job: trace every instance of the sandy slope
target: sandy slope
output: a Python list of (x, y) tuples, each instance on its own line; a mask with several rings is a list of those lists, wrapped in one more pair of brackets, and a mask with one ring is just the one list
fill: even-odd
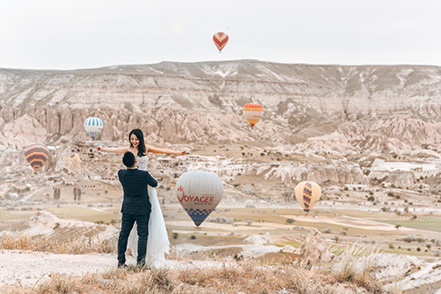
[(86, 254), (82, 255), (62, 254), (13, 250), (2, 250), (0, 254), (0, 286), (8, 284), (20, 283), (24, 285), (34, 285), (40, 283), (48, 278), (51, 273), (64, 273), (74, 275), (80, 275), (87, 272), (104, 272), (115, 267), (117, 263), (115, 255), (107, 254)]

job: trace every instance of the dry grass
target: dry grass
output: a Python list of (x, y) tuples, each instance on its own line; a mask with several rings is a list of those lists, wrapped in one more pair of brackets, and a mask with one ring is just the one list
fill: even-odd
[[(37, 293), (41, 294), (70, 293), (151, 293), (159, 294), (172, 293), (178, 294), (197, 293), (222, 293), (227, 294), (231, 293), (284, 294), (292, 293), (307, 294), (327, 293), (331, 294), (352, 293), (389, 293), (382, 288), (380, 282), (370, 275), (367, 270), (358, 273), (353, 269), (354, 275), (348, 275), (336, 270), (331, 270), (330, 264), (318, 264), (305, 266), (299, 259), (292, 260), (286, 259), (282, 262), (269, 264), (265, 261), (252, 259), (237, 261), (232, 261), (231, 257), (224, 257), (207, 253), (192, 254), (188, 255), (172, 252), (167, 258), (181, 261), (181, 268), (142, 269), (135, 267), (130, 267), (126, 269), (114, 269), (104, 273), (87, 273), (81, 277), (58, 274), (52, 275), (50, 279), (32, 288), (19, 285), (15, 288), (9, 288), (7, 293)], [(197, 268), (191, 264), (195, 262), (203, 262), (205, 267)]]
[[(52, 274), (50, 279), (33, 287), (19, 285), (7, 288), (6, 293), (108, 293), (154, 293), (158, 294), (173, 293), (177, 294), (196, 293), (236, 293), (280, 294), (295, 293), (303, 294), (332, 293), (336, 294), (345, 293), (388, 293), (381, 284), (371, 273), (371, 263), (370, 256), (374, 250), (365, 250), (353, 246), (337, 253), (341, 260), (341, 266), (336, 268), (334, 263), (305, 264), (300, 257), (292, 258), (285, 256), (270, 256), (270, 261), (266, 259), (249, 259), (234, 261), (231, 256), (209, 252), (197, 252), (190, 254), (184, 254), (172, 251), (168, 258), (172, 260), (181, 261), (181, 268), (142, 269), (135, 267), (130, 267), (126, 269), (114, 269), (104, 273), (88, 273), (81, 276), (71, 276), (63, 274)], [(5, 235), (0, 240), (0, 248), (77, 254), (95, 252), (109, 253), (115, 250), (102, 243), (97, 244), (86, 238), (78, 239), (67, 242), (55, 242), (39, 237), (30, 237), (23, 235)], [(206, 264), (201, 268), (196, 268), (195, 262)]]
[(351, 281), (342, 281), (335, 275), (319, 269), (310, 270), (293, 265), (286, 265), (264, 266), (252, 261), (233, 264), (227, 263), (204, 269), (164, 269), (142, 270), (135, 268), (120, 270), (116, 269), (102, 274), (87, 274), (81, 277), (75, 277), (64, 275), (53, 275), (51, 279), (34, 288), (21, 287), (10, 292), (11, 293), (92, 293), (171, 293), (181, 294), (188, 293), (235, 293), (277, 293), (281, 294), (292, 293), (310, 294), (325, 293), (341, 294), (343, 290), (347, 293), (387, 293), (380, 288), (376, 289), (359, 284), (356, 279)]
[(354, 245), (345, 248), (340, 253), (341, 248), (334, 248), (334, 253), (339, 254), (339, 258), (340, 262), (334, 268), (334, 274), (339, 282), (346, 281), (351, 281), (363, 288), (369, 291), (369, 293), (382, 293), (382, 283), (373, 277), (372, 273), (373, 271), (373, 256), (381, 250), (377, 246), (373, 245), (370, 247), (361, 246), (357, 243), (352, 244)]
[(23, 234), (17, 234), (13, 235), (7, 234), (0, 238), (0, 249), (17, 250), (24, 250), (55, 253), (60, 254), (73, 254), (102, 253), (111, 253), (115, 252), (116, 248), (115, 242), (108, 240), (99, 240), (95, 239), (90, 236), (81, 236), (77, 238), (60, 241), (52, 240), (39, 236), (30, 237), (30, 236)]

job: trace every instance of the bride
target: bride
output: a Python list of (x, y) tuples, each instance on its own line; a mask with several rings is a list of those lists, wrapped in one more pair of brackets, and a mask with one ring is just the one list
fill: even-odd
[[(155, 188), (148, 186), (148, 192), (152, 208), (149, 222), (146, 261), (146, 265), (150, 266), (157, 267), (165, 260), (164, 254), (169, 252), (169, 241), (165, 223)], [(185, 155), (186, 151), (179, 152), (168, 149), (162, 149), (153, 147), (145, 144), (143, 133), (140, 129), (133, 129), (129, 135), (129, 147), (123, 148), (107, 148), (100, 146), (96, 147), (100, 151), (124, 154), (123, 153), (130, 151), (136, 155), (138, 169), (143, 170), (147, 170), (149, 157), (148, 156), (149, 152), (155, 153), (175, 155)], [(130, 248), (133, 256), (137, 256), (137, 248), (138, 242), (137, 227), (136, 222), (130, 233), (128, 241), (128, 248)]]

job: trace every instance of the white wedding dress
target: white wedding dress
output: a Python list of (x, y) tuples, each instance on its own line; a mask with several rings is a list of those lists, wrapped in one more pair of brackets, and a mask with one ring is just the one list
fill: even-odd
[[(148, 230), (148, 235), (146, 259), (146, 265), (148, 266), (159, 267), (165, 260), (165, 253), (168, 253), (170, 245), (164, 219), (157, 195), (156, 189), (148, 185), (148, 192), (151, 204), (151, 211)], [(135, 223), (130, 233), (128, 241), (128, 248), (130, 248), (134, 257), (138, 256), (137, 255), (138, 238), (137, 231), (137, 224)], [(137, 156), (138, 169), (143, 170), (147, 170), (148, 160), (149, 159), (146, 155), (141, 157)]]

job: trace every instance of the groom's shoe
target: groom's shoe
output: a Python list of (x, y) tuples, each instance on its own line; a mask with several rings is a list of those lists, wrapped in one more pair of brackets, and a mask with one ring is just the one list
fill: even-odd
[(118, 262), (118, 266), (117, 264), (118, 268), (127, 268), (128, 266), (124, 263)]

